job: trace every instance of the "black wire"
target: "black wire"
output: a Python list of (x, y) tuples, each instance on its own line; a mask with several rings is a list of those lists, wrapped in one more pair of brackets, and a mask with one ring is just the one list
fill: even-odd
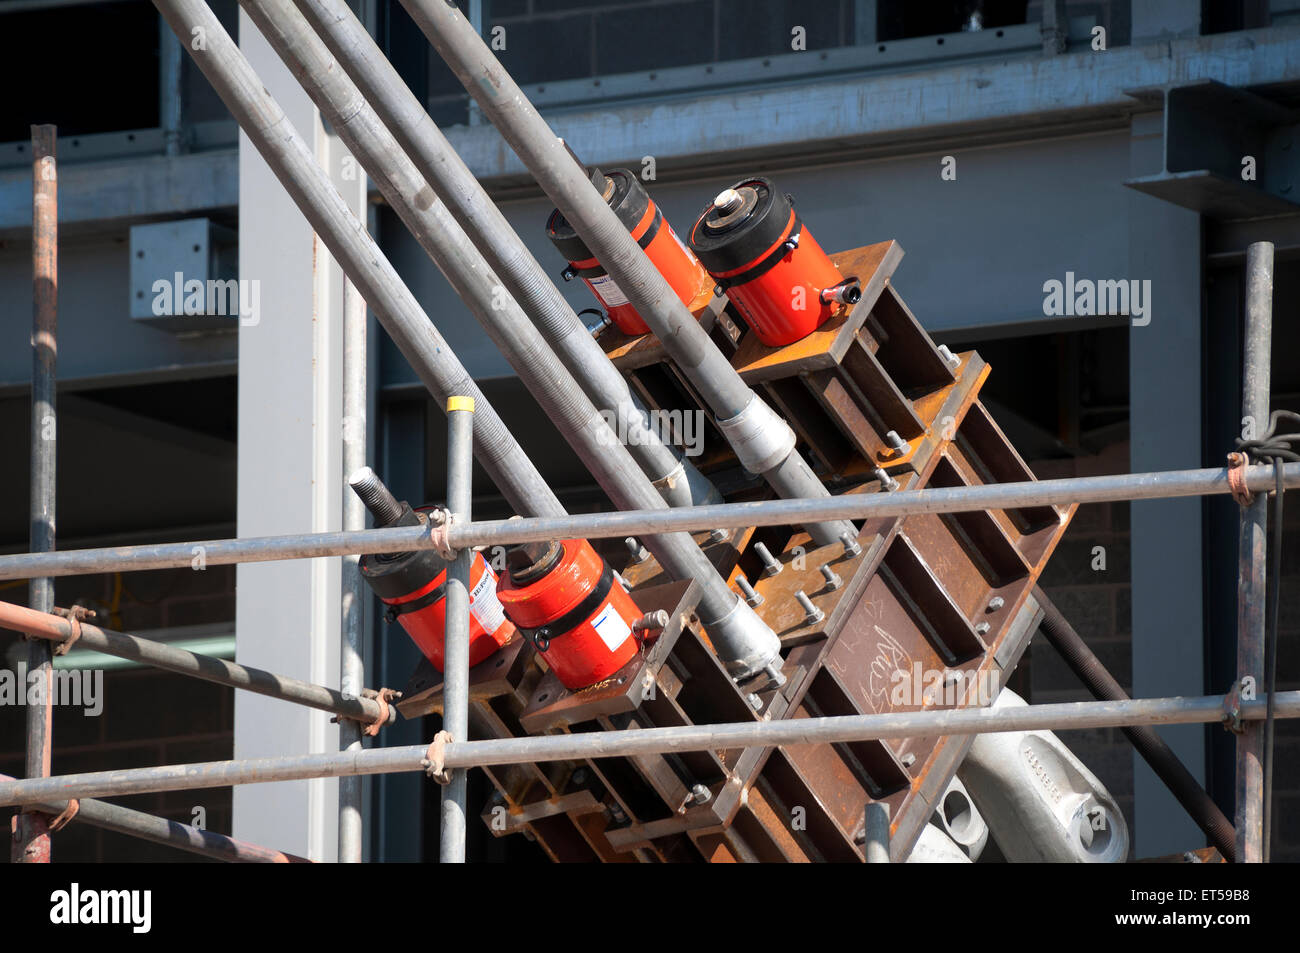
[(1292, 443), (1300, 441), (1300, 433), (1278, 435), (1275, 430), (1283, 418), (1300, 424), (1300, 413), (1280, 410), (1271, 414), (1267, 431), (1262, 437), (1252, 440), (1236, 439), (1237, 448), (1255, 459), (1271, 461), (1274, 467), (1275, 485), (1271, 510), (1272, 530), (1266, 562), (1265, 659), (1266, 714), (1263, 743), (1262, 781), (1264, 797), (1262, 824), (1262, 861), (1269, 862), (1271, 851), (1272, 819), (1272, 789), (1274, 750), (1275, 700), (1280, 589), (1280, 569), (1283, 529), (1284, 461), (1300, 462), (1300, 454), (1292, 448)]

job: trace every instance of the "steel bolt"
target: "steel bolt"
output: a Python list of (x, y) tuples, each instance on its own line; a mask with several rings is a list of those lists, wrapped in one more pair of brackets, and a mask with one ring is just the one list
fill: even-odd
[(667, 626), (671, 620), (670, 614), (665, 609), (659, 609), (645, 614), (633, 622), (632, 627), (633, 632), (661, 630)]
[(763, 575), (769, 577), (779, 574), (784, 568), (780, 561), (774, 558), (766, 546), (761, 542), (754, 543), (754, 550), (758, 555), (764, 564)]
[(842, 585), (842, 580), (828, 564), (823, 564), (820, 568), (821, 573), (826, 582), (826, 589), (833, 591), (839, 589)]
[(862, 548), (852, 534), (846, 531), (839, 538), (843, 545), (844, 549), (844, 555), (851, 558), (857, 556), (862, 552)]
[(402, 514), (402, 506), (368, 465), (353, 472), (349, 478), (349, 485), (372, 515), (376, 527), (393, 525)]
[(629, 552), (634, 563), (638, 563), (645, 560), (649, 554), (645, 547), (641, 545), (637, 539), (633, 537), (627, 537), (624, 541), (625, 545)]
[(988, 603), (988, 611), (992, 612), (1001, 609), (1006, 604), (1003, 598), (999, 596), (994, 596)]
[(752, 607), (757, 607), (763, 603), (764, 597), (755, 591), (744, 575), (738, 575), (737, 579), (737, 583), (747, 602)]
[(910, 767), (916, 762), (916, 755), (911, 752), (903, 754), (900, 758), (900, 763), (905, 767)]
[(731, 534), (729, 530), (719, 528), (711, 531), (710, 536), (710, 540), (714, 542), (724, 542), (728, 540)]
[(876, 467), (873, 471), (873, 476), (880, 484), (881, 491), (890, 492), (898, 489), (899, 485), (897, 481), (893, 478), (881, 467)]
[(747, 697), (747, 701), (752, 708), (756, 711), (761, 711), (763, 704), (762, 700), (758, 694), (754, 693), (750, 693)]
[(796, 599), (805, 611), (805, 624), (811, 625), (821, 622), (825, 616), (823, 611), (814, 605), (810, 599), (803, 590), (798, 590), (795, 594)]
[(956, 355), (945, 345), (939, 345), (937, 349), (939, 354), (944, 361), (950, 368), (955, 369), (960, 365), (960, 358)]
[(975, 626), (976, 633), (982, 635), (987, 634), (991, 628), (990, 623), (983, 621)]
[(697, 804), (706, 804), (711, 800), (712, 796), (711, 792), (708, 787), (700, 783), (695, 783), (691, 788), (692, 801)]
[(774, 662), (765, 666), (764, 671), (772, 681), (774, 685), (778, 687), (783, 686), (786, 682), (786, 678), (781, 670), (780, 665)]
[(890, 430), (885, 435), (886, 442), (895, 450), (900, 453), (907, 453), (910, 449), (910, 444), (905, 440), (894, 430)]

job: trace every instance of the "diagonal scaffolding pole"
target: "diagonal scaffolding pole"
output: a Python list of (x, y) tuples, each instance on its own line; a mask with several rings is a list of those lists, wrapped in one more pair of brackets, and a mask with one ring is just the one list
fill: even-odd
[[(626, 230), (586, 174), (458, 9), (442, 0), (401, 0), (404, 7), (477, 103), (615, 281), (711, 410), (719, 427), (746, 468), (765, 480), (783, 498), (815, 498), (829, 493), (795, 447), (795, 433), (742, 379)], [(841, 521), (805, 522), (804, 526), (818, 546), (833, 544), (855, 528)]]
[(0, 627), (22, 632), (49, 647), (51, 643), (76, 644), (83, 648), (134, 661), (158, 669), (240, 689), (325, 711), (366, 724), (388, 724), (396, 719), (396, 709), (367, 697), (348, 696), (340, 691), (226, 660), (196, 653), (163, 643), (96, 626), (88, 622), (75, 620), (6, 603), (0, 603)]
[[(58, 228), (56, 130), (52, 125), (32, 126), (33, 222), (32, 254), (33, 288), (30, 501), (30, 547), (35, 553), (55, 550), (57, 428), (55, 382), (57, 355), (58, 253)], [(48, 776), (51, 768), (53, 705), (53, 667), (51, 647), (45, 640), (31, 639), (28, 654), (29, 677), (44, 687), (40, 702), (26, 708), (27, 740), (25, 770), (28, 777)], [(26, 811), (14, 819), (13, 860), (25, 863), (49, 863), (50, 843), (45, 817)], [(29, 605), (37, 612), (51, 612), (55, 603), (53, 578), (37, 577), (29, 580)]]
[[(203, 0), (153, 0), (173, 31), (184, 40), (194, 61), (362, 296), (431, 393), (442, 403), (455, 394), (474, 395), (479, 408), (475, 452), (491, 478), (517, 512), (541, 515), (561, 515), (565, 512), (554, 493), (515, 440), (356, 215), (349, 208), (277, 102), (271, 97), (233, 40)], [(202, 43), (189, 43), (190, 37), (202, 37)]]
[[(1227, 467), (1220, 467), (865, 494), (854, 494), (816, 499), (775, 500), (696, 507), (582, 514), (569, 516), (478, 521), (451, 527), (446, 536), (451, 547), (504, 545), (571, 537), (616, 538), (726, 526), (782, 526), (805, 519), (860, 519), (1022, 508), (1029, 506), (1230, 494)], [(340, 555), (347, 553), (381, 553), (433, 548), (433, 541), (424, 527), (396, 527), (344, 533), (322, 533), (103, 548), (0, 557), (0, 580), (24, 578), (34, 573), (55, 576), (189, 566), (197, 546), (202, 548), (207, 565)], [(1272, 466), (1247, 466), (1241, 479), (1251, 491), (1267, 492), (1275, 486)], [(1300, 488), (1300, 462), (1283, 465), (1284, 487)]]
[[(1263, 691), (1265, 670), (1265, 644), (1267, 488), (1241, 507), (1238, 549), (1239, 565), (1237, 667), (1240, 687), (1250, 678), (1259, 691)], [(1253, 432), (1263, 432), (1269, 419), (1273, 273), (1273, 244), (1261, 241), (1247, 247), (1245, 324), (1243, 339), (1243, 387), (1242, 406), (1243, 428), (1250, 427)], [(1257, 863), (1267, 860), (1267, 846), (1264, 840), (1266, 790), (1264, 775), (1264, 734), (1263, 725), (1244, 725), (1236, 746), (1236, 805), (1237, 857), (1240, 862)]]
[[(993, 732), (1123, 727), (1133, 725), (1217, 723), (1225, 719), (1225, 695), (1031, 705), (1004, 709), (975, 708), (622, 730), (449, 742), (443, 748), (441, 766), (450, 769), (551, 761), (621, 757), (678, 752), (832, 743), (942, 735), (969, 735)], [(259, 759), (175, 765), (0, 782), (0, 807), (78, 797), (99, 797), (359, 774), (366, 775), (425, 770), (429, 764), (427, 746), (417, 745), (339, 753), (322, 753)], [(1275, 718), (1300, 718), (1300, 691), (1287, 691), (1275, 696)], [(1266, 716), (1264, 700), (1242, 702), (1240, 718), (1256, 722)]]
[(717, 490), (681, 453), (662, 441), (657, 429), (649, 426), (646, 412), (633, 398), (627, 383), (531, 253), (344, 0), (295, 0), (297, 6), (354, 82), (384, 124), (523, 309), (596, 406), (613, 415), (631, 453), (667, 503), (674, 506), (722, 502)]
[[(30, 805), (35, 809), (57, 818), (68, 815), (63, 824), (74, 821), (221, 861), (245, 863), (310, 863), (309, 859), (241, 841), (227, 836), (107, 802), (91, 799), (80, 799), (73, 801), (53, 801)], [(10, 781), (15, 779), (0, 774), (0, 781)]]
[[(554, 353), (445, 206), (428, 198), (428, 184), (351, 80), (340, 70), (322, 41), (289, 0), (242, 0), (242, 6), (322, 111), (406, 225), (464, 301), (565, 438), (616, 505), (623, 508), (668, 508), (665, 502), (594, 404)], [(719, 657), (734, 677), (741, 678), (780, 667), (780, 639), (728, 585), (696, 543), (684, 533), (646, 536), (645, 543), (673, 579), (697, 579), (702, 590), (698, 614)]]

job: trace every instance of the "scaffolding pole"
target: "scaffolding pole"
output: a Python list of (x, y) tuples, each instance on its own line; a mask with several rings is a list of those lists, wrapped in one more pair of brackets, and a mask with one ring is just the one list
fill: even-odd
[[(863, 520), (886, 517), (1161, 498), (1229, 494), (1228, 469), (1224, 467), (862, 494), (849, 494), (817, 499), (784, 499), (655, 510), (637, 510), (473, 522), (452, 526), (446, 537), (452, 548), (501, 546), (561, 538), (620, 538), (680, 531), (691, 532), (725, 526), (767, 526), (800, 523), (806, 518)], [(304, 534), (168, 544), (151, 544), (0, 557), (0, 580), (30, 577), (35, 573), (52, 576), (189, 566), (199, 546), (208, 565), (341, 555), (349, 553), (387, 553), (434, 548), (427, 529), (421, 527), (395, 527), (352, 532)], [(1247, 466), (1242, 478), (1249, 489), (1266, 493), (1274, 487), (1273, 466)], [(1300, 463), (1287, 463), (1282, 470), (1285, 487), (1300, 487)]]
[[(107, 802), (91, 799), (79, 799), (72, 801), (50, 801), (30, 806), (57, 819), (69, 815), (58, 827), (75, 820), (96, 827), (217, 860), (244, 863), (311, 863), (305, 858), (237, 840), (227, 836)], [(0, 775), (0, 781), (16, 780), (6, 775)]]
[(151, 667), (240, 689), (317, 709), (368, 724), (386, 724), (396, 719), (396, 710), (371, 698), (350, 696), (333, 689), (215, 657), (199, 654), (163, 643), (96, 626), (90, 623), (0, 602), (0, 627), (24, 633), (47, 647), (52, 643), (75, 643), (80, 647), (137, 662)]
[[(976, 708), (638, 729), (450, 742), (443, 744), (440, 767), (448, 769), (566, 760), (596, 759), (691, 751), (722, 750), (948, 735), (971, 735), (995, 732), (1123, 727), (1134, 725), (1212, 723), (1227, 720), (1230, 696), (1202, 696), (1034, 705), (1002, 709)], [(350, 775), (369, 775), (424, 770), (430, 765), (428, 747), (417, 745), (339, 753), (322, 753), (260, 759), (175, 765), (0, 782), (0, 807), (76, 797), (99, 797)], [(1300, 690), (1275, 695), (1275, 718), (1300, 718)], [(1266, 717), (1266, 701), (1258, 699), (1241, 702), (1239, 718), (1254, 721)]]
[[(367, 424), (367, 311), (365, 302), (351, 281), (345, 278), (343, 304), (342, 466), (344, 481), (366, 464)], [(341, 561), (341, 595), (340, 688), (345, 697), (359, 697), (364, 680), (364, 667), (362, 651), (365, 593), (357, 554), (346, 554)], [(360, 778), (340, 778), (338, 790), (338, 837), (337, 860), (341, 863), (360, 863), (362, 859), (362, 789)], [(366, 517), (365, 508), (357, 494), (346, 490), (343, 494), (341, 527), (343, 531), (364, 530)], [(359, 750), (362, 746), (361, 724), (349, 718), (339, 721), (339, 751)]]
[[(33, 298), (30, 497), (30, 545), (33, 552), (52, 552), (56, 544), (56, 474), (57, 440), (56, 393), (58, 276), (57, 133), (53, 125), (32, 125), (33, 222), (32, 255), (33, 270)], [(28, 650), (29, 676), (45, 686), (39, 703), (26, 708), (27, 741), (25, 771), (28, 778), (49, 776), (51, 767), (53, 699), (53, 667), (51, 646), (46, 640), (30, 639)], [(25, 863), (49, 863), (50, 843), (46, 819), (37, 813), (25, 812), (14, 818), (13, 861)], [(37, 612), (49, 613), (54, 607), (54, 585), (51, 577), (36, 577), (29, 580), (29, 606)]]
[[(1237, 650), (1238, 687), (1244, 688), (1246, 679), (1253, 680), (1256, 693), (1264, 692), (1265, 650), (1267, 499), (1268, 487), (1263, 487), (1241, 508), (1239, 530), (1238, 637)], [(1252, 437), (1266, 430), (1269, 417), (1273, 271), (1274, 248), (1271, 242), (1257, 242), (1248, 246), (1246, 266), (1246, 297), (1243, 358), (1242, 428)], [(1236, 816), (1237, 858), (1244, 863), (1259, 863), (1267, 860), (1267, 847), (1264, 841), (1264, 805), (1267, 794), (1264, 781), (1264, 725), (1244, 725), (1236, 746)]]

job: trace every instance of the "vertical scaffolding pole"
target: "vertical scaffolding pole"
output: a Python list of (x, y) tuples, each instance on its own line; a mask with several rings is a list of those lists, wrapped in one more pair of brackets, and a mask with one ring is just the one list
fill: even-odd
[[(345, 478), (365, 465), (366, 451), (367, 360), (366, 311), (365, 301), (350, 280), (344, 280), (342, 465)], [(359, 555), (349, 555), (342, 558), (342, 631), (340, 665), (341, 689), (345, 695), (359, 695), (364, 681), (362, 650), (364, 593), (359, 567)], [(360, 777), (339, 778), (338, 807), (338, 863), (359, 863), (362, 859), (362, 786)], [(342, 531), (365, 529), (365, 507), (356, 493), (346, 492), (343, 496)], [(339, 719), (339, 746), (341, 751), (359, 750), (362, 746), (360, 723), (350, 719)]]
[(165, 154), (169, 156), (180, 155), (184, 150), (183, 116), (184, 110), (183, 69), (183, 52), (180, 41), (160, 16), (159, 24), (159, 99), (160, 125), (162, 129)]
[[(32, 400), (30, 488), (30, 543), (32, 552), (49, 552), (55, 549), (56, 431), (55, 381), (57, 354), (57, 193), (56, 130), (53, 125), (33, 125), (32, 130), (33, 213), (32, 259), (33, 263)], [(28, 678), (44, 686), (39, 703), (26, 706), (27, 744), (25, 768), (27, 778), (49, 777), (51, 769), (53, 664), (51, 644), (46, 639), (29, 639)], [(17, 817), (12, 859), (25, 863), (49, 863), (50, 841), (44, 816), (25, 812)], [(54, 582), (49, 576), (29, 581), (29, 607), (41, 612), (51, 612), (54, 602)]]
[[(469, 599), (470, 571), (475, 550), (465, 547), (458, 551), (448, 570), (445, 603), (444, 729), (455, 742), (468, 740)], [(447, 470), (448, 499), (447, 507), (454, 522), (471, 520), (472, 473), (473, 397), (449, 397), (447, 404), (448, 434)], [(450, 771), (450, 782), (442, 789), (440, 855), (441, 863), (465, 863), (467, 768), (458, 768)]]
[[(1246, 299), (1243, 347), (1243, 429), (1249, 437), (1265, 431), (1269, 417), (1272, 303), (1274, 245), (1266, 241), (1249, 245), (1246, 264)], [(1241, 511), (1239, 541), (1239, 566), (1237, 666), (1239, 679), (1253, 678), (1257, 692), (1264, 690), (1267, 494), (1261, 491)], [(1237, 857), (1240, 862), (1257, 863), (1265, 861), (1263, 826), (1265, 790), (1263, 772), (1264, 726), (1258, 723), (1245, 723), (1237, 741), (1236, 800)]]

